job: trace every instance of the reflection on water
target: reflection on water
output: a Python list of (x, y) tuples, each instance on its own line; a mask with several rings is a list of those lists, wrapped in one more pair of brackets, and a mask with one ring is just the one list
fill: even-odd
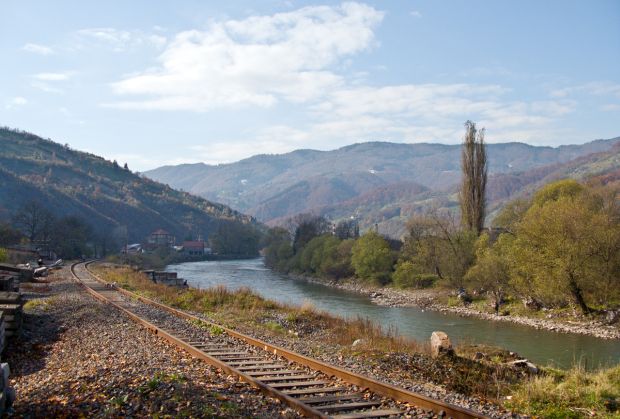
[(248, 260), (191, 262), (168, 266), (169, 270), (178, 272), (180, 277), (185, 278), (190, 286), (204, 288), (222, 284), (232, 289), (246, 286), (267, 298), (286, 303), (299, 304), (309, 300), (318, 308), (343, 317), (368, 317), (385, 327), (395, 327), (400, 334), (420, 340), (427, 340), (434, 330), (444, 330), (454, 342), (487, 343), (514, 351), (536, 363), (567, 367), (584, 357), (589, 365), (620, 363), (620, 342), (573, 334), (563, 334), (502, 322), (495, 322), (440, 313), (409, 307), (386, 307), (373, 304), (370, 299), (362, 295), (280, 275), (264, 267), (262, 259)]

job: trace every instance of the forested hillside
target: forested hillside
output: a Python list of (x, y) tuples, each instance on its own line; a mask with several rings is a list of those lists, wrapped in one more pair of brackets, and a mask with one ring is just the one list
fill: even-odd
[[(0, 128), (0, 221), (9, 222), (27, 202), (38, 202), (56, 216), (77, 216), (92, 226), (94, 232), (101, 236), (112, 235), (119, 230), (127, 231), (127, 239), (131, 241), (141, 241), (155, 229), (163, 228), (182, 240), (186, 237), (201, 235), (205, 237), (218, 233), (225, 236), (225, 230), (253, 233), (256, 227), (254, 219), (225, 206), (177, 190), (133, 173), (129, 169), (94, 155), (78, 151), (29, 133)], [(244, 234), (239, 234), (240, 241)]]
[[(299, 150), (281, 155), (259, 155), (234, 163), (215, 166), (192, 164), (162, 167), (145, 173), (149, 177), (210, 199), (214, 199), (255, 216), (260, 220), (274, 225), (298, 213), (309, 212), (327, 216), (334, 220), (357, 216), (363, 229), (378, 223), (382, 232), (397, 237), (404, 232), (405, 221), (418, 210), (434, 206), (450, 208), (456, 205), (456, 186), (460, 179), (460, 145), (424, 144), (400, 144), (381, 142), (371, 142), (352, 145), (331, 151)], [(586, 144), (561, 146), (556, 148), (532, 146), (520, 143), (489, 144), (490, 202), (492, 210), (507, 197), (563, 168), (566, 163), (573, 161), (578, 165), (584, 162), (574, 160), (588, 155), (608, 152), (620, 139), (598, 140)], [(584, 168), (583, 173), (589, 172), (593, 167)], [(573, 174), (578, 175), (579, 169), (574, 169)]]

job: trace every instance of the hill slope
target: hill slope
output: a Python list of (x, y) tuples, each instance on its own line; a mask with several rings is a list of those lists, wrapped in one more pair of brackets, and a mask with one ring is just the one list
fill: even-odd
[[(355, 206), (354, 200), (368, 194), (380, 193), (381, 188), (402, 184), (415, 184), (441, 194), (444, 198), (452, 192), (460, 177), (460, 145), (424, 144), (401, 144), (381, 142), (371, 142), (352, 145), (331, 151), (299, 150), (281, 155), (258, 155), (235, 163), (215, 166), (196, 164), (163, 167), (144, 173), (149, 177), (204, 197), (222, 202), (271, 224), (300, 212), (318, 211), (337, 218), (346, 211), (336, 208), (342, 203), (347, 209)], [(490, 175), (511, 174), (521, 177), (524, 172), (555, 164), (562, 164), (588, 154), (608, 151), (620, 138), (609, 140), (598, 140), (582, 145), (572, 145), (556, 147), (539, 147), (518, 143), (488, 144)], [(391, 202), (383, 201), (382, 209), (376, 199), (372, 210), (384, 214), (399, 210), (389, 207), (391, 203), (410, 202), (411, 191), (404, 191), (402, 197)], [(369, 217), (368, 222), (374, 224), (382, 215)], [(363, 210), (361, 203), (358, 208)]]
[(127, 227), (129, 241), (141, 241), (155, 229), (162, 228), (182, 239), (186, 236), (200, 234), (206, 237), (223, 225), (255, 225), (254, 218), (242, 214), (224, 205), (211, 202), (171, 188), (123, 169), (114, 163), (94, 155), (77, 151), (31, 134), (0, 127), (0, 220), (7, 220), (26, 202), (36, 199), (57, 215), (76, 215), (85, 219), (101, 234), (107, 234), (119, 227)]

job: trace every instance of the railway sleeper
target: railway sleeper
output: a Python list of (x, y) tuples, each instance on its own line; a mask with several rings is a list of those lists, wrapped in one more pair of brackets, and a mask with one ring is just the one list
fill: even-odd
[(283, 366), (278, 364), (273, 364), (273, 361), (267, 360), (263, 360), (265, 361), (258, 360), (260, 361), (237, 361), (229, 363), (229, 365), (233, 366), (237, 366), (244, 367), (253, 366), (260, 367), (262, 364), (267, 365), (276, 365)]
[(342, 387), (322, 387), (318, 388), (303, 389), (289, 390), (283, 390), (282, 392), (286, 394), (291, 396), (302, 395), (321, 394), (326, 393), (334, 393), (347, 391), (349, 389)]
[(275, 375), (286, 375), (297, 374), (305, 371), (296, 370), (288, 369), (290, 370), (283, 369), (281, 370), (277, 370), (257, 371), (249, 371), (245, 373), (247, 375), (253, 377), (257, 377), (270, 375), (274, 376)]
[(278, 389), (283, 388), (290, 388), (309, 387), (328, 384), (332, 382), (320, 380), (316, 380), (314, 381), (306, 381), (286, 383), (278, 383), (270, 384), (270, 387)]
[(305, 404), (313, 405), (314, 404), (329, 403), (341, 401), (347, 401), (354, 400), (363, 399), (363, 393), (353, 393), (351, 394), (339, 395), (316, 397), (308, 397), (298, 398), (297, 400)]
[(295, 381), (300, 380), (304, 380), (316, 378), (316, 375), (292, 375), (290, 376), (262, 376), (254, 377), (255, 379), (265, 383), (276, 382)]
[[(281, 364), (265, 364), (261, 365), (241, 365), (235, 368), (240, 371), (254, 371), (261, 370), (266, 371), (270, 369), (279, 369), (286, 368), (286, 366)], [(231, 363), (228, 365), (233, 366), (234, 363)]]
[(335, 404), (319, 406), (315, 406), (314, 408), (320, 411), (328, 413), (332, 412), (336, 412), (352, 410), (358, 410), (363, 409), (380, 406), (383, 403), (379, 402), (375, 402), (370, 401), (366, 402), (355, 402), (351, 403)]
[(394, 416), (396, 415), (400, 416), (404, 413), (398, 410), (392, 409), (378, 409), (376, 410), (371, 410), (364, 412), (356, 412), (339, 415), (330, 416), (333, 419), (357, 419), (374, 418)]

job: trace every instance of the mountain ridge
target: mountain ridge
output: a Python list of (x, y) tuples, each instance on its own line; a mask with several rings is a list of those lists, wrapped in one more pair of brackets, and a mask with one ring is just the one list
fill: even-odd
[[(413, 144), (372, 141), (352, 144), (330, 151), (304, 149), (282, 154), (260, 154), (232, 163), (218, 165), (194, 164), (163, 167), (145, 172), (145, 175), (204, 197), (225, 203), (271, 225), (300, 212), (325, 212), (336, 219), (343, 215), (337, 208), (341, 203), (369, 193), (375, 189), (404, 182), (411, 182), (429, 189), (427, 195), (442, 195), (441, 201), (445, 203), (460, 180), (460, 144), (417, 143)], [(555, 164), (561, 165), (579, 157), (609, 150), (620, 141), (620, 137), (609, 139), (599, 139), (583, 144), (562, 145), (557, 147), (538, 146), (517, 142), (488, 144), (490, 178), (492, 182), (517, 183), (528, 183), (526, 172)], [(507, 177), (494, 179), (499, 174), (511, 174), (513, 178)], [(387, 209), (386, 213), (398, 212)]]
[(27, 132), (0, 127), (0, 219), (9, 220), (26, 202), (34, 200), (40, 202), (57, 215), (76, 215), (89, 222), (98, 233), (105, 235), (120, 227), (127, 228), (127, 239), (141, 241), (151, 232), (159, 228), (163, 228), (181, 239), (188, 236), (208, 236), (224, 226), (244, 225), (253, 228), (258, 225), (255, 219), (223, 205), (176, 190), (123, 168), (116, 164), (93, 154), (78, 151)]

